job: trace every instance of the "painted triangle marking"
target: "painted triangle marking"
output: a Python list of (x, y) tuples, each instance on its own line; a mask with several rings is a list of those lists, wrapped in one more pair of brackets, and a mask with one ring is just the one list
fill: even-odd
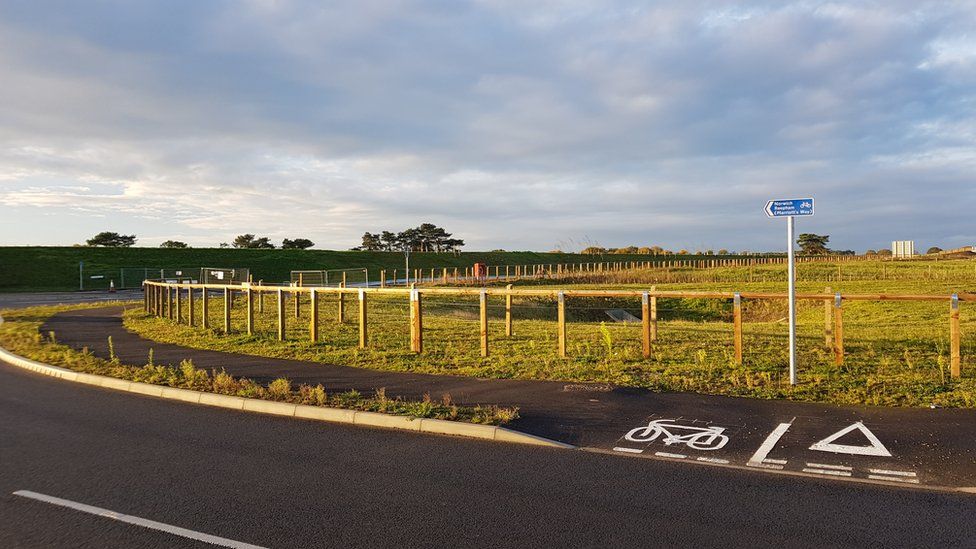
[[(837, 432), (810, 446), (810, 450), (857, 455), (861, 455), (891, 457), (892, 454), (887, 449), (881, 442), (863, 423), (859, 421)], [(858, 446), (839, 444), (835, 444), (832, 442), (855, 430), (859, 430), (871, 444), (867, 446)]]

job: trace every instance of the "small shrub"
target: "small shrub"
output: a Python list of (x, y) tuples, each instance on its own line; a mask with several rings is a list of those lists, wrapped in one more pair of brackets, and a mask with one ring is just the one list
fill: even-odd
[(219, 372), (213, 372), (212, 379), (212, 387), (214, 392), (222, 394), (231, 395), (237, 394), (240, 387), (239, 383), (230, 375), (223, 369)]
[(291, 395), (291, 382), (286, 378), (277, 378), (268, 385), (267, 392), (268, 395), (271, 399), (280, 401), (287, 400)]

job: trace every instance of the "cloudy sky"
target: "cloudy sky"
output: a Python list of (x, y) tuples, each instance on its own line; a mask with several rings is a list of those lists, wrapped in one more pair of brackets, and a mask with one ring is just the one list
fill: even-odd
[(624, 2), (286, 1), (29, 1), (0, 1), (0, 244), (74, 244), (103, 229), (138, 234), (140, 246), (173, 239), (210, 247), (246, 231), (279, 239), (308, 236), (322, 249), (357, 246), (361, 233), (437, 222), (468, 242), (468, 249), (575, 249), (589, 243), (611, 246), (658, 244), (669, 248), (783, 249), (784, 222), (765, 219), (761, 209), (766, 199), (810, 195), (817, 199), (817, 216), (798, 221), (798, 230), (829, 234), (835, 248), (883, 248), (894, 239), (915, 239), (919, 246), (976, 244), (976, 2)]

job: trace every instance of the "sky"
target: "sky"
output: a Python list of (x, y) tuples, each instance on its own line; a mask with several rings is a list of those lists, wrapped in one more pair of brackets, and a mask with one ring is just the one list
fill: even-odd
[(832, 248), (862, 250), (888, 247), (892, 240), (913, 239), (920, 248), (976, 245), (976, 1), (783, 2), (388, 1), (0, 1), (0, 245), (73, 245), (103, 230), (138, 235), (138, 245), (155, 246), (170, 238), (205, 248), (247, 232), (279, 240), (308, 237), (321, 249), (345, 249), (359, 244), (363, 233), (437, 223), (467, 242), (466, 250), (577, 250), (585, 246), (659, 245), (671, 249), (781, 250), (786, 248), (785, 222), (764, 217), (767, 199), (814, 196), (817, 215), (797, 220), (797, 231), (829, 234)]

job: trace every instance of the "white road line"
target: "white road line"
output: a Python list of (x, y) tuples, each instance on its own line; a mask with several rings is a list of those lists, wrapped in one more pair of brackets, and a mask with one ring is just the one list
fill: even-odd
[(662, 457), (674, 458), (681, 459), (687, 458), (687, 455), (663, 452), (656, 452), (655, 455)]
[(614, 447), (613, 450), (615, 451), (629, 453), (633, 453), (638, 454), (643, 453), (644, 450), (624, 447)]
[(770, 464), (768, 463), (783, 465), (787, 464), (788, 460), (775, 459), (767, 458), (762, 460), (762, 463), (765, 463)]
[(762, 468), (776, 470), (780, 470), (784, 469), (784, 466), (775, 464), (761, 463), (747, 462), (746, 465), (752, 467)]
[(18, 490), (12, 494), (56, 505), (142, 527), (165, 532), (179, 536), (204, 542), (210, 544), (238, 549), (267, 549), (260, 546), (250, 544), (190, 530), (109, 510), (38, 493), (26, 490)]
[(832, 469), (846, 471), (852, 471), (853, 469), (852, 467), (837, 465), (814, 463), (806, 463), (807, 467), (813, 468), (826, 469)]
[(913, 483), (918, 484), (919, 480), (915, 478), (897, 477), (892, 477), (877, 475), (868, 475), (869, 479), (881, 480), (897, 482), (906, 483)]
[(840, 476), (850, 477), (851, 473), (846, 471), (828, 470), (822, 469), (806, 468), (801, 469), (803, 472), (819, 474), (825, 475)]
[(717, 458), (705, 457), (696, 457), (697, 461), (712, 463), (721, 464), (726, 464), (730, 463), (729, 460)]
[(767, 457), (770, 452), (790, 427), (792, 423), (781, 423), (771, 432), (747, 463), (749, 465), (759, 467), (764, 466), (763, 462)]
[(898, 471), (893, 470), (875, 469), (868, 469), (872, 473), (883, 475), (903, 476), (910, 477), (915, 477), (918, 475), (914, 472)]

